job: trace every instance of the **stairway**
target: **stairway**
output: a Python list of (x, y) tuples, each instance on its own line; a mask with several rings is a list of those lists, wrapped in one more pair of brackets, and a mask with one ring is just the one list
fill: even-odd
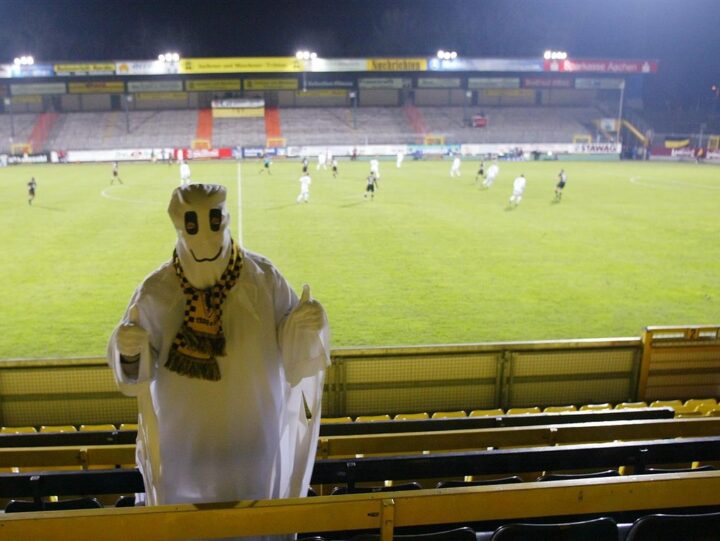
[(208, 108), (203, 108), (198, 111), (195, 139), (192, 144), (192, 148), (212, 148), (213, 122), (212, 109)]
[(266, 107), (264, 115), (265, 121), (266, 147), (284, 146), (284, 141), (282, 136), (282, 132), (279, 109), (276, 107)]
[(43, 151), (52, 129), (59, 116), (58, 113), (51, 112), (49, 113), (43, 113), (38, 116), (32, 131), (28, 142), (33, 152), (39, 152)]

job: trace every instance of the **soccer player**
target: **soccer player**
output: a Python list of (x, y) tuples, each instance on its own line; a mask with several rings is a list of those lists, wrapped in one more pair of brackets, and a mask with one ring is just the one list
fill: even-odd
[(308, 158), (304, 156), (302, 159), (302, 172), (304, 175), (308, 173), (308, 170), (309, 162)]
[(262, 174), (265, 170), (270, 176), (271, 174), (270, 169), (271, 161), (269, 156), (265, 153), (263, 155), (263, 169), (261, 169), (259, 173)]
[(396, 166), (398, 169), (401, 168), (403, 160), (405, 155), (404, 152), (400, 151), (397, 153), (396, 160)]
[(317, 165), (316, 170), (320, 170), (320, 168), (327, 170), (326, 169), (326, 154), (322, 152), (321, 151), (318, 155), (318, 161)]
[(558, 176), (558, 182), (555, 189), (555, 201), (559, 202), (562, 197), (562, 192), (566, 184), (567, 176), (562, 168)]
[(183, 160), (181, 163), (180, 168), (181, 186), (188, 185), (191, 181), (191, 173), (190, 168), (187, 162)]
[(450, 177), (460, 176), (460, 168), (461, 162), (460, 157), (459, 155), (455, 155), (450, 172)]
[(300, 193), (296, 199), (296, 203), (301, 203), (299, 202), (303, 201), (308, 204), (309, 196), (309, 189), (311, 182), (311, 178), (308, 174), (304, 174), (304, 175), (300, 177), (299, 181), (301, 185), (301, 189)]
[(337, 159), (333, 158), (332, 161), (332, 173), (334, 178), (336, 178), (338, 174), (338, 164)]
[(378, 179), (380, 178), (379, 167), (379, 161), (376, 159), (378, 158), (374, 158), (370, 160), (370, 172), (372, 176), (373, 174), (375, 178)]
[(526, 185), (526, 179), (522, 173), (521, 175), (514, 180), (513, 185), (513, 193), (510, 198), (509, 203), (509, 207), (517, 207), (521, 201)]
[(28, 204), (31, 205), (35, 197), (36, 189), (37, 184), (34, 177), (31, 177), (31, 180), (27, 183), (28, 195)]
[(499, 172), (499, 166), (494, 162), (488, 169), (486, 178), (483, 182), (483, 187), (487, 189), (491, 187), (493, 183)]
[(378, 181), (378, 177), (371, 171), (370, 175), (367, 178), (366, 191), (363, 198), (367, 198), (369, 193), (371, 200), (374, 200), (374, 194), (377, 189), (379, 189)]
[(480, 162), (478, 171), (476, 175), (475, 179), (476, 183), (480, 178), (484, 178), (484, 162), (482, 159)]
[(124, 184), (119, 176), (119, 165), (117, 161), (114, 161), (112, 166), (112, 170), (111, 185), (113, 185), (115, 180), (117, 180), (119, 184)]

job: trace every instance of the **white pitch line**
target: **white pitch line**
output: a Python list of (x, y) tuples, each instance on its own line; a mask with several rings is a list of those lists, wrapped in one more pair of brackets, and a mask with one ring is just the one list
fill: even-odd
[(101, 196), (111, 200), (124, 202), (131, 203), (147, 205), (154, 205), (158, 203), (156, 202), (146, 200), (142, 200), (126, 198), (119, 197), (111, 195), (107, 192), (112, 188), (108, 187), (101, 191)]
[(240, 247), (243, 243), (242, 228), (242, 176), (241, 161), (238, 161), (237, 166), (237, 190), (238, 194), (237, 203), (237, 225), (238, 229), (237, 238), (237, 242)]
[(634, 176), (629, 179), (631, 183), (645, 187), (656, 188), (675, 189), (679, 187), (682, 188), (693, 188), (711, 190), (720, 190), (720, 187), (707, 185), (700, 185), (692, 183), (670, 179), (653, 179), (651, 178), (644, 182), (639, 180), (643, 177)]

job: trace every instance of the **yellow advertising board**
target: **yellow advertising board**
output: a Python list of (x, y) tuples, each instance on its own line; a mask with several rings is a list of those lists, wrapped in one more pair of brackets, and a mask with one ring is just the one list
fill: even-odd
[(35, 95), (21, 95), (12, 97), (12, 104), (42, 104), (42, 97)]
[(111, 81), (97, 81), (93, 82), (72, 82), (68, 83), (68, 89), (69, 93), (78, 94), (101, 94), (124, 93), (125, 89), (125, 86), (123, 82)]
[(311, 90), (299, 91), (295, 93), (298, 98), (305, 98), (326, 97), (341, 98), (347, 96), (349, 90), (343, 89), (309, 89)]
[(142, 93), (138, 93), (134, 95), (137, 100), (144, 101), (155, 101), (159, 100), (164, 101), (183, 101), (187, 99), (187, 93), (183, 92), (146, 92)]
[(264, 117), (264, 107), (260, 107), (256, 108), (212, 108), (212, 116), (215, 118), (229, 118), (252, 117)]
[(233, 58), (196, 58), (182, 59), (180, 63), (179, 72), (183, 74), (233, 73), (272, 72), (300, 72), (304, 70), (304, 63), (294, 57), (249, 57), (245, 58), (237, 57)]
[(186, 91), (222, 91), (241, 90), (241, 79), (200, 79), (198, 80), (189, 80), (185, 82)]
[(366, 67), (367, 71), (427, 71), (427, 59), (423, 58), (371, 58), (367, 60)]
[(85, 75), (98, 74), (115, 74), (115, 63), (73, 63), (71, 64), (56, 64), (52, 67), (57, 75)]
[(244, 90), (294, 90), (298, 89), (298, 80), (294, 78), (278, 78), (272, 79), (269, 78), (265, 79), (244, 79)]

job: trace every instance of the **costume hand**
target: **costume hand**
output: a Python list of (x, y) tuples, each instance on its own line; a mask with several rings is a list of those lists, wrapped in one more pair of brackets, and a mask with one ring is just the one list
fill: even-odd
[(146, 344), (148, 344), (149, 338), (148, 332), (139, 325), (139, 308), (134, 304), (129, 308), (128, 321), (121, 324), (118, 329), (116, 336), (118, 350), (123, 357), (135, 357), (139, 355)]
[(292, 321), (299, 329), (316, 331), (321, 329), (325, 324), (327, 320), (324, 309), (320, 303), (312, 298), (310, 292), (310, 288), (308, 284), (304, 284), (299, 304), (296, 307), (291, 314)]

